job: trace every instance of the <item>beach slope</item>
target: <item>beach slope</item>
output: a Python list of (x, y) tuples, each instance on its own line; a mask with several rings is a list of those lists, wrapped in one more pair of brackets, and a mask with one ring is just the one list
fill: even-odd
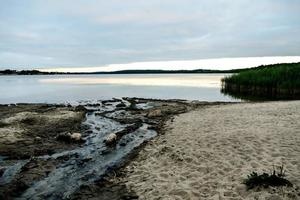
[[(173, 120), (167, 122), (164, 133), (147, 144), (135, 160), (126, 167), (124, 179), (128, 188), (136, 193), (142, 199), (295, 199), (299, 199), (300, 173), (300, 101), (290, 101), (286, 102), (246, 103), (221, 105), (205, 106), (196, 110), (176, 116)], [(284, 165), (286, 172), (286, 178), (291, 181), (294, 186), (290, 188), (282, 187), (277, 189), (273, 188), (248, 190), (242, 182), (252, 171), (271, 173), (273, 167)]]

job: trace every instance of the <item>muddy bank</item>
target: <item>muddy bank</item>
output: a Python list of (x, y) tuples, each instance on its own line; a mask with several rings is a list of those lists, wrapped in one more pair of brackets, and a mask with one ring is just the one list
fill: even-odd
[[(129, 172), (125, 170), (128, 165), (133, 161), (135, 161), (140, 152), (149, 142), (152, 143), (152, 140), (144, 143), (138, 148), (131, 152), (131, 153), (121, 165), (117, 166), (104, 175), (99, 181), (96, 181), (92, 184), (83, 186), (69, 198), (73, 200), (86, 199), (92, 200), (101, 199), (107, 200), (134, 199), (140, 199), (140, 197), (135, 191), (128, 187), (128, 181), (127, 179)], [(165, 127), (165, 123), (168, 121), (173, 121), (174, 117), (180, 114), (189, 112), (198, 108), (216, 105), (221, 105), (230, 104), (232, 103), (216, 102), (210, 102), (188, 101), (176, 99), (172, 100), (153, 99), (131, 98), (129, 99), (125, 99), (132, 103), (129, 109), (134, 113), (135, 117), (141, 114), (148, 117), (144, 119), (144, 120), (151, 124), (150, 128), (155, 130), (159, 136), (164, 134), (166, 130)], [(143, 108), (144, 109), (138, 109), (136, 108)]]
[(58, 134), (66, 132), (83, 132), (82, 122), (85, 118), (85, 111), (74, 107), (65, 107), (58, 105), (36, 104), (20, 104), (16, 105), (0, 105), (0, 155), (8, 158), (9, 159), (25, 159), (34, 156), (38, 156), (47, 154), (51, 154), (78, 146), (78, 144), (70, 143), (69, 144), (60, 142), (56, 140)]
[[(118, 169), (123, 167), (137, 154), (144, 144), (162, 131), (164, 122), (177, 114), (183, 113), (209, 103), (201, 102), (190, 102), (179, 100), (160, 100), (128, 98), (103, 101), (91, 101), (77, 102), (72, 105), (66, 106), (34, 104), (24, 104), (16, 106), (0, 106), (1, 118), (1, 131), (0, 164), (0, 199), (96, 199), (100, 197), (104, 199), (132, 199), (137, 198), (136, 194), (129, 191), (124, 183), (117, 181), (122, 175)], [(77, 132), (81, 134), (82, 138), (81, 142), (57, 140), (57, 136), (67, 132), (73, 133)], [(111, 144), (107, 145), (106, 140), (112, 133), (115, 137)]]

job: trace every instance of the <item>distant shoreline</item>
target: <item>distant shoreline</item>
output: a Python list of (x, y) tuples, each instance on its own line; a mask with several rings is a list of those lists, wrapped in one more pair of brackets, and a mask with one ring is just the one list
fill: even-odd
[(0, 76), (11, 75), (82, 75), (109, 74), (194, 74), (215, 73), (237, 73), (245, 69), (229, 70), (214, 70), (198, 69), (196, 70), (124, 70), (120, 71), (104, 72), (44, 72), (36, 70), (23, 70), (19, 71), (15, 70), (4, 70), (0, 71)]
[[(155, 70), (151, 69), (143, 70), (126, 70), (112, 71), (106, 72), (102, 71), (96, 72), (45, 72), (37, 70), (14, 70), (10, 69), (0, 70), (0, 76), (7, 75), (79, 75), (100, 74), (191, 74), (212, 73), (238, 73), (252, 69), (257, 69), (278, 65), (276, 64), (272, 64), (270, 65), (261, 65), (257, 67), (239, 69), (221, 70), (202, 69), (188, 70)], [(285, 63), (279, 63), (282, 64), (287, 64)]]

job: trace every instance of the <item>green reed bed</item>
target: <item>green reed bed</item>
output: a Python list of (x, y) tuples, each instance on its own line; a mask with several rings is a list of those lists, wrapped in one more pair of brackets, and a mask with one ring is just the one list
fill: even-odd
[(222, 81), (222, 92), (229, 95), (238, 96), (244, 95), (279, 99), (300, 99), (300, 63), (292, 63), (288, 64), (280, 64), (261, 66), (243, 71), (237, 74), (234, 74), (228, 77), (225, 77)]

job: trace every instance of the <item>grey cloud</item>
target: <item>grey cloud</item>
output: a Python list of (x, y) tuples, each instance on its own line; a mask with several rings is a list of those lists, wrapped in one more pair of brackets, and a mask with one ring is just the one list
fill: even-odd
[(22, 1), (12, 0), (0, 2), (0, 15), (1, 19), (0, 26), (0, 68), (26, 66), (38, 67), (65, 66), (90, 66), (141, 61), (192, 59), (227, 57), (260, 56), (278, 56), (299, 55), (300, 49), (300, 25), (298, 21), (300, 17), (300, 2), (296, 0), (267, 0), (257, 1), (243, 0), (239, 1), (225, 0), (206, 1), (202, 0), (167, 0), (163, 1), (157, 0), (147, 1), (123, 0), (99, 1), (47, 0), (43, 1), (33, 0)]

